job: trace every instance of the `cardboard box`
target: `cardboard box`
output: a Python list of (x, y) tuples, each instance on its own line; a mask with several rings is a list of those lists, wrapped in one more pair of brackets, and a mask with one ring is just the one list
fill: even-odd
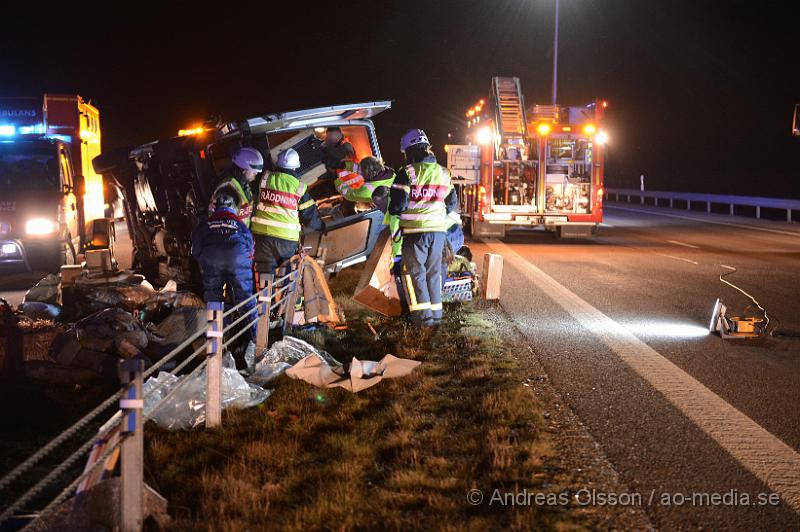
[(313, 322), (332, 323), (337, 324), (341, 322), (337, 308), (321, 267), (312, 257), (305, 256), (302, 274), (302, 285), (304, 300), (304, 318), (306, 323)]
[(484, 255), (483, 274), (481, 277), (481, 287), (484, 300), (496, 300), (500, 299), (503, 264), (503, 255), (488, 253)]
[(391, 273), (392, 261), (392, 249), (391, 233), (388, 227), (381, 232), (369, 257), (353, 297), (354, 301), (370, 309), (387, 316), (399, 316), (402, 312), (402, 306), (395, 282)]

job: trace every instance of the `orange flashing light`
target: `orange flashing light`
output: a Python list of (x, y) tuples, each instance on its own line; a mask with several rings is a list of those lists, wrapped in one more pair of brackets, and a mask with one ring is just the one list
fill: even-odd
[(570, 132), (572, 128), (569, 126), (563, 126), (562, 131), (566, 132)]
[(538, 134), (543, 136), (546, 135), (550, 133), (551, 129), (550, 125), (545, 123), (542, 123), (537, 126), (537, 130)]
[(592, 135), (596, 133), (596, 127), (592, 124), (587, 124), (583, 129), (583, 133), (586, 135)]
[(186, 136), (197, 135), (201, 134), (206, 131), (203, 127), (195, 127), (197, 128), (187, 129), (183, 129), (179, 130), (178, 135), (179, 136)]

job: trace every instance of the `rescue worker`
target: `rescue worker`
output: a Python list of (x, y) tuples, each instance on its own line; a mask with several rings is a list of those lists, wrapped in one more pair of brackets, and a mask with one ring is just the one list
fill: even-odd
[(253, 209), (253, 196), (251, 185), (259, 173), (263, 171), (264, 163), (261, 153), (254, 148), (242, 147), (233, 154), (232, 161), (232, 166), (224, 172), (212, 196), (209, 211), (213, 210), (217, 191), (225, 187), (231, 187), (235, 189), (239, 219), (249, 228)]
[(402, 136), (400, 146), (408, 164), (398, 172), (390, 192), (389, 213), (399, 216), (403, 241), (402, 245), (403, 281), (413, 322), (429, 326), (438, 325), (442, 316), (442, 256), (448, 223), (448, 213), (456, 210), (457, 200), (449, 171), (438, 163), (430, 148), (430, 143), (424, 131), (417, 129), (410, 129)]
[(313, 186), (311, 190), (312, 197), (316, 199), (328, 198), (340, 194), (335, 184), (338, 171), (345, 168), (345, 160), (355, 161), (355, 151), (349, 140), (343, 133), (339, 127), (329, 127), (326, 131), (324, 139), (322, 143), (323, 155), (323, 162), (326, 168), (326, 172)]
[[(216, 189), (214, 211), (192, 231), (192, 254), (200, 266), (203, 280), (205, 301), (224, 301), (224, 286), (227, 284), (232, 293), (234, 301), (238, 304), (250, 297), (253, 293), (253, 283), (252, 266), (254, 242), (251, 232), (238, 216), (237, 212), (240, 208), (235, 201), (239, 191), (230, 185)], [(257, 302), (253, 300), (244, 305), (240, 312), (245, 314), (255, 308)], [(250, 334), (255, 339), (255, 325)]]
[(290, 258), (297, 252), (301, 231), (301, 224), (311, 229), (322, 232), (326, 228), (319, 215), (315, 200), (308, 194), (307, 185), (298, 180), (297, 171), (300, 167), (300, 159), (297, 152), (290, 148), (279, 153), (276, 160), (276, 170), (266, 173), (261, 180), (257, 205), (251, 221), (251, 229), (255, 238), (255, 259), (257, 272), (274, 274), (279, 265)]
[(385, 213), (384, 224), (388, 226), (392, 236), (392, 253), (395, 263), (399, 263), (402, 247), (402, 238), (399, 231), (399, 217), (388, 212), (389, 190), (395, 179), (394, 170), (386, 166), (377, 158), (370, 156), (362, 159), (359, 164), (359, 168), (364, 178), (364, 183), (356, 188), (349, 188), (344, 195), (346, 199), (356, 202), (370, 203), (381, 211)]
[(356, 161), (356, 156), (354, 147), (349, 142), (345, 141), (337, 145), (326, 149), (326, 154), (324, 160), (329, 175), (333, 176), (333, 186), (337, 193), (341, 194), (346, 199), (342, 203), (342, 214), (347, 217), (355, 212), (353, 201), (346, 198), (347, 192), (359, 188), (365, 181), (358, 163)]
[(349, 165), (351, 175), (347, 176), (347, 171), (340, 172), (340, 179), (335, 180), (337, 189), (344, 198), (355, 203), (373, 203), (372, 196), (379, 186), (390, 187), (394, 180), (394, 171), (390, 168), (383, 165), (381, 161), (371, 156), (363, 158), (358, 164)]

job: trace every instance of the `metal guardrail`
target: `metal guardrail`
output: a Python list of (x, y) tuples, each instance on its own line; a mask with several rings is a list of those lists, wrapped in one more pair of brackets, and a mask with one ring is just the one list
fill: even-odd
[[(274, 309), (287, 320), (292, 316), (298, 294), (299, 280), (302, 275), (303, 263), (301, 259), (297, 268), (276, 280), (273, 275), (262, 276), (260, 289), (249, 298), (224, 312), (223, 302), (207, 302), (207, 325), (197, 330), (178, 346), (145, 371), (141, 359), (120, 360), (121, 390), (105, 400), (94, 409), (61, 433), (0, 479), (0, 490), (7, 489), (17, 483), (30, 468), (74, 437), (83, 428), (116, 403), (120, 407), (92, 437), (82, 443), (69, 457), (58, 464), (46, 475), (0, 512), (0, 525), (35, 499), (44, 489), (63, 478), (67, 471), (83, 456), (92, 451), (98, 443), (106, 444), (80, 474), (39, 512), (40, 519), (74, 494), (118, 449), (120, 458), (120, 518), (119, 529), (126, 532), (141, 530), (143, 522), (143, 474), (144, 456), (143, 433), (143, 411), (145, 399), (162, 388), (158, 386), (143, 396), (142, 389), (144, 380), (186, 350), (195, 341), (205, 337), (203, 344), (169, 372), (175, 376), (205, 351), (208, 356), (189, 373), (181, 376), (181, 383), (206, 369), (206, 429), (221, 426), (221, 393), (222, 359), (225, 348), (245, 332), (256, 326), (256, 353), (264, 352), (268, 344), (270, 315)], [(224, 326), (224, 319), (254, 300), (256, 309), (243, 313), (236, 320)], [(180, 386), (179, 382), (173, 389), (152, 408), (151, 415), (159, 410)], [(235, 334), (231, 334), (238, 325), (241, 329)]]
[(691, 210), (693, 203), (705, 204), (707, 212), (711, 212), (711, 205), (729, 205), (729, 215), (734, 215), (736, 206), (756, 207), (756, 218), (761, 218), (761, 208), (767, 208), (786, 211), (786, 222), (793, 222), (793, 211), (800, 211), (800, 200), (730, 195), (653, 191), (644, 191), (636, 189), (612, 188), (606, 188), (604, 197), (608, 201), (613, 194), (615, 201), (620, 201), (620, 197), (624, 197), (629, 204), (632, 198), (639, 198), (639, 204), (645, 204), (645, 199), (653, 199), (655, 206), (659, 206), (659, 200), (667, 200), (670, 208), (674, 208), (675, 200), (685, 202), (687, 210)]

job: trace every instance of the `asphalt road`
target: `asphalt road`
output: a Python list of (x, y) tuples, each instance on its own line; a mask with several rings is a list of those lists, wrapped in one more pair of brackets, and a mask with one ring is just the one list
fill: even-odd
[[(795, 225), (697, 213), (609, 204), (600, 234), (587, 241), (556, 241), (550, 234), (529, 231), (473, 245), (476, 259), (488, 251), (505, 255), (501, 303), (520, 330), (564, 400), (586, 426), (628, 490), (633, 503), (644, 506), (654, 526), (660, 529), (798, 530), (800, 520), (800, 337), (776, 336), (755, 340), (725, 340), (707, 331), (713, 304), (719, 296), (732, 314), (761, 315), (748, 298), (719, 281), (719, 275), (734, 271), (725, 278), (751, 294), (766, 310), (777, 333), (800, 334), (800, 229)], [(775, 507), (775, 495), (782, 499)]]
[[(0, 298), (6, 299), (13, 307), (21, 304), (28, 289), (48, 274), (43, 271), (36, 271), (28, 272), (20, 269), (16, 270), (4, 269), (0, 274)], [(132, 257), (132, 244), (128, 233), (128, 229), (124, 220), (115, 222), (116, 241), (115, 246), (115, 256), (120, 267), (124, 269), (130, 268)]]

